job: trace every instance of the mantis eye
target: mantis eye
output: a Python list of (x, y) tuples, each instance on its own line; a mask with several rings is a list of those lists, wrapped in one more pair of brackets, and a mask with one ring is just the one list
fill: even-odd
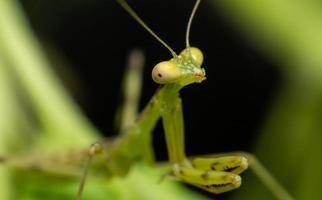
[(193, 59), (199, 67), (202, 65), (203, 61), (203, 55), (201, 50), (195, 47), (191, 47), (190, 49), (191, 55)]
[(181, 75), (181, 73), (178, 67), (172, 62), (168, 61), (164, 61), (159, 63), (153, 68), (152, 73), (152, 77), (155, 82), (161, 84), (166, 84), (175, 82)]
[[(197, 66), (200, 67), (202, 65), (203, 61), (203, 55), (201, 50), (195, 47), (190, 47), (190, 51), (193, 61), (194, 59), (195, 64), (199, 65)], [(187, 48), (185, 49), (180, 53), (183, 54), (187, 55), (187, 53), (189, 53), (188, 50)], [(188, 55), (190, 56), (189, 54)]]

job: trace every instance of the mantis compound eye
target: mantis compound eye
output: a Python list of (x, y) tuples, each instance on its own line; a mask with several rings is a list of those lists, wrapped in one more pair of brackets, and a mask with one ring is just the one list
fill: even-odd
[(201, 50), (195, 47), (191, 47), (190, 49), (191, 55), (193, 59), (199, 67), (202, 65), (203, 61), (203, 55)]
[(175, 82), (181, 75), (181, 73), (178, 67), (172, 62), (168, 61), (164, 61), (159, 63), (153, 68), (152, 73), (152, 77), (155, 82), (159, 84), (166, 84)]
[(194, 59), (195, 64), (199, 67), (201, 67), (201, 66), (203, 62), (203, 54), (201, 50), (195, 47), (190, 47), (190, 55), (188, 54), (189, 52), (187, 48), (182, 51), (181, 54), (186, 54), (187, 57), (187, 53), (189, 57), (191, 54), (193, 61)]

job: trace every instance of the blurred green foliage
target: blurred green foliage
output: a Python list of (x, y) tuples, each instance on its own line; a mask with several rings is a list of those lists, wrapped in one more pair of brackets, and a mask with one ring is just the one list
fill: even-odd
[[(304, 200), (311, 199), (322, 199), (322, 192), (320, 188), (322, 184), (322, 147), (321, 143), (322, 139), (322, 106), (322, 38), (322, 7), (321, 1), (313, 0), (300, 1), (286, 0), (282, 1), (276, 0), (265, 1), (259, 0), (251, 0), (245, 1), (232, 0), (228, 1), (211, 1), (212, 6), (226, 17), (233, 24), (258, 48), (279, 64), (282, 74), (282, 85), (265, 124), (254, 148), (257, 156), (288, 189), (298, 199)], [(258, 184), (255, 177), (244, 179), (244, 188), (235, 194), (234, 199), (274, 199), (262, 185)]]

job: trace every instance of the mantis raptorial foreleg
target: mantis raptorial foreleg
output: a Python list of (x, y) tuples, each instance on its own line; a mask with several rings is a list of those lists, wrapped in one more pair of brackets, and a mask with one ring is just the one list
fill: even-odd
[(248, 159), (241, 155), (237, 155), (233, 156), (229, 156), (211, 157), (201, 157), (193, 158), (191, 161), (192, 166), (195, 168), (202, 170), (221, 171), (230, 172), (238, 175), (244, 171), (248, 168)]
[(193, 167), (205, 170), (228, 171), (235, 174), (239, 174), (248, 168), (256, 175), (259, 179), (274, 195), (276, 199), (283, 200), (295, 200), (289, 193), (269, 171), (256, 157), (256, 156), (250, 153), (246, 152), (231, 152), (233, 153), (228, 153), (209, 155), (202, 157), (195, 157), (189, 159)]
[(169, 159), (173, 169), (172, 175), (177, 179), (184, 182), (201, 188), (214, 193), (220, 193), (235, 189), (241, 185), (241, 178), (238, 174), (247, 169), (248, 164), (246, 158), (239, 156), (233, 156), (214, 158), (194, 158), (191, 162), (185, 157), (184, 138), (184, 129), (182, 109), (182, 102), (178, 95), (169, 96), (169, 102), (161, 106), (161, 114), (166, 137)]
[(184, 146), (184, 126), (182, 110), (182, 106), (181, 99), (176, 95), (169, 99), (171, 103), (162, 102), (161, 109), (163, 125), (165, 133), (168, 152), (170, 163), (175, 164), (185, 165), (186, 161)]
[(225, 192), (238, 188), (241, 184), (241, 177), (238, 175), (229, 172), (219, 171), (215, 171), (201, 170), (191, 167), (183, 167), (176, 165), (173, 167), (174, 175), (178, 180), (179, 180), (184, 182), (195, 186), (205, 190), (216, 194)]

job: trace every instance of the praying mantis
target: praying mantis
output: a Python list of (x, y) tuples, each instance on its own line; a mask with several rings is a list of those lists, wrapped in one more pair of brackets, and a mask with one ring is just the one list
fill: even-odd
[[(167, 145), (169, 159), (172, 166), (171, 176), (179, 180), (198, 187), (213, 193), (222, 193), (239, 187), (241, 183), (240, 173), (247, 169), (248, 165), (247, 159), (242, 156), (228, 156), (216, 158), (196, 158), (190, 161), (185, 155), (184, 142), (184, 127), (181, 98), (179, 96), (179, 91), (186, 86), (195, 83), (200, 83), (206, 79), (205, 71), (201, 66), (203, 62), (203, 54), (197, 47), (190, 47), (189, 36), (192, 20), (201, 1), (197, 0), (190, 17), (188, 23), (186, 35), (186, 48), (178, 55), (144, 23), (136, 13), (131, 8), (126, 1), (118, 0), (117, 2), (138, 22), (162, 44), (170, 51), (173, 57), (172, 59), (158, 63), (152, 70), (152, 77), (155, 82), (162, 85), (145, 108), (135, 123), (130, 128), (127, 135), (134, 134), (140, 135), (140, 141), (134, 142), (132, 144), (142, 143), (142, 147), (149, 148), (150, 139), (149, 138), (154, 127), (158, 119), (162, 119)], [(115, 151), (116, 157), (119, 157), (118, 152), (121, 148), (117, 147)], [(144, 160), (150, 160), (147, 156)], [(126, 144), (128, 149), (131, 145)]]
[[(259, 164), (254, 156), (246, 153), (237, 153), (222, 155), (189, 158), (185, 155), (184, 134), (184, 126), (182, 106), (182, 101), (179, 94), (180, 90), (191, 84), (203, 82), (206, 78), (206, 73), (204, 68), (202, 68), (203, 58), (203, 54), (198, 48), (190, 46), (189, 38), (191, 23), (201, 0), (197, 0), (188, 22), (186, 34), (186, 47), (178, 56), (172, 49), (172, 48), (156, 35), (131, 8), (125, 0), (117, 0), (118, 3), (152, 35), (163, 45), (169, 50), (173, 57), (172, 59), (158, 63), (152, 70), (152, 77), (155, 82), (161, 85), (142, 112), (134, 122), (121, 128), (121, 132), (120, 136), (113, 140), (103, 140), (93, 144), (88, 149), (75, 153), (80, 156), (82, 161), (86, 161), (87, 164), (84, 171), (77, 195), (77, 199), (81, 199), (85, 184), (87, 174), (91, 164), (100, 165), (113, 176), (125, 176), (128, 172), (132, 164), (140, 160), (147, 163), (154, 163), (151, 142), (151, 134), (158, 120), (161, 118), (165, 134), (170, 166), (169, 173), (165, 176), (191, 185), (192, 185), (212, 193), (223, 193), (238, 188), (241, 184), (241, 179), (240, 174), (247, 169), (249, 165), (254, 167), (255, 171), (264, 182), (269, 186), (279, 199), (293, 199), (265, 169)], [(48, 166), (31, 162), (32, 167), (47, 171), (55, 171), (58, 169), (50, 169)], [(2, 159), (2, 162), (12, 165), (20, 165), (23, 161)], [(104, 155), (96, 160), (95, 156)]]

